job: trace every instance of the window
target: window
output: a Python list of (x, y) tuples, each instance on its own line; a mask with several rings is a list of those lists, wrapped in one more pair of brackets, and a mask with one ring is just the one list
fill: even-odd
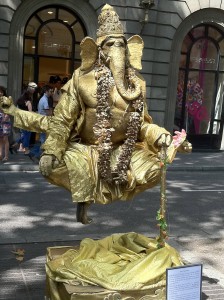
[(30, 18), (25, 28), (24, 49), (23, 86), (30, 81), (34, 81), (41, 85), (49, 82), (49, 78), (54, 75), (63, 78), (70, 78), (74, 70), (74, 66), (77, 68), (80, 64), (80, 43), (87, 33), (81, 21), (75, 13), (59, 6), (54, 7), (48, 6), (36, 12)]
[(174, 130), (180, 130), (184, 128), (189, 136), (194, 135), (221, 135), (222, 131), (222, 122), (223, 99), (224, 59), (224, 34), (218, 29), (209, 25), (201, 25), (194, 28), (188, 33), (183, 42), (179, 67), (179, 72), (176, 103), (174, 126)]

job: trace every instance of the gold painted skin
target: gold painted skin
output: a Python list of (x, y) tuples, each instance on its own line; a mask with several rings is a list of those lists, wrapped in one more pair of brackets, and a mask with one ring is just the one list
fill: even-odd
[[(90, 201), (105, 204), (117, 200), (125, 200), (132, 199), (134, 195), (157, 184), (160, 178), (160, 163), (158, 157), (159, 148), (156, 146), (156, 142), (163, 133), (169, 134), (165, 129), (151, 123), (151, 119), (147, 112), (146, 102), (144, 112), (142, 116), (142, 128), (139, 134), (139, 139), (133, 152), (128, 176), (129, 180), (127, 186), (118, 186), (114, 184), (109, 184), (100, 180), (97, 170), (97, 147), (92, 128), (95, 123), (96, 89), (96, 84), (93, 70), (87, 75), (81, 73), (80, 69), (75, 71), (73, 78), (63, 87), (63, 92), (62, 97), (54, 112), (54, 116), (50, 117), (44, 117), (34, 113), (27, 113), (16, 108), (14, 115), (14, 125), (17, 127), (27, 129), (38, 132), (44, 131), (48, 134), (45, 144), (43, 145), (44, 155), (52, 155), (56, 157), (59, 163), (46, 178), (52, 183), (62, 186), (71, 191), (72, 195), (73, 201), (78, 202)], [(112, 165), (115, 164), (119, 148), (125, 137), (128, 115), (128, 111), (126, 112), (129, 103), (120, 97), (115, 87), (113, 87), (110, 94), (110, 99), (112, 106), (112, 126), (116, 128), (112, 136), (112, 140), (114, 144), (114, 149), (112, 157)], [(141, 79), (141, 85), (145, 96), (145, 82)]]
[[(127, 186), (117, 186), (102, 181), (99, 177), (97, 170), (97, 158), (98, 156), (96, 142), (93, 131), (93, 126), (96, 120), (96, 83), (95, 74), (93, 69), (87, 73), (77, 69), (74, 74), (72, 79), (64, 86), (61, 99), (54, 112), (54, 116), (50, 117), (41, 116), (35, 113), (27, 113), (16, 108), (14, 115), (14, 126), (37, 132), (47, 132), (47, 138), (43, 148), (44, 152), (43, 155), (51, 155), (57, 158), (58, 164), (54, 163), (52, 171), (49, 168), (49, 175), (45, 176), (51, 183), (62, 186), (71, 191), (74, 202), (95, 202), (105, 204), (117, 200), (126, 200), (131, 199), (136, 194), (159, 183), (160, 169), (160, 165), (158, 157), (159, 148), (156, 143), (164, 132), (167, 136), (169, 134), (165, 129), (151, 123), (151, 119), (147, 112), (146, 102), (144, 103), (145, 107), (142, 117), (143, 121), (136, 147), (133, 152), (128, 176), (129, 180)], [(112, 165), (116, 162), (119, 146), (124, 141), (128, 118), (129, 106), (129, 101), (122, 99), (114, 85), (110, 93), (110, 100), (112, 115), (111, 123), (115, 130), (112, 135), (112, 141), (114, 144), (114, 151), (112, 157)], [(145, 102), (145, 81), (139, 77), (139, 81), (141, 85)]]
[[(74, 202), (95, 202), (105, 204), (117, 200), (128, 200), (138, 193), (157, 184), (160, 179), (160, 164), (158, 156), (160, 143), (170, 144), (171, 140), (170, 134), (164, 129), (152, 123), (151, 117), (147, 113), (145, 82), (143, 78), (136, 72), (135, 80), (128, 82), (125, 73), (125, 66), (135, 66), (140, 69), (143, 44), (142, 39), (138, 36), (133, 36), (126, 43), (123, 35), (111, 34), (109, 36), (101, 37), (98, 41), (98, 45), (90, 38), (85, 38), (81, 44), (81, 51), (82, 63), (80, 68), (75, 71), (73, 77), (63, 88), (63, 93), (52, 117), (47, 117), (32, 113), (28, 113), (15, 108), (13, 113), (14, 117), (14, 126), (36, 132), (47, 132), (47, 138), (43, 148), (44, 152), (40, 161), (40, 171), (51, 183), (62, 186), (71, 191)], [(115, 84), (111, 89), (109, 95), (109, 102), (112, 114), (111, 125), (115, 130), (112, 134), (113, 152), (111, 158), (111, 166), (115, 165), (120, 148), (126, 137), (126, 132), (130, 109), (130, 103), (134, 97), (138, 97), (139, 90), (143, 95), (144, 109), (142, 113), (142, 124), (136, 145), (131, 158), (127, 185), (119, 185), (107, 183), (100, 178), (97, 167), (98, 154), (97, 147), (97, 142), (93, 132), (93, 127), (96, 122), (97, 88), (97, 80), (94, 65), (98, 59), (104, 64), (111, 68)], [(169, 151), (173, 158), (176, 151), (172, 144)], [(128, 85), (132, 85), (132, 90), (128, 90)], [(99, 47), (99, 41), (103, 42), (102, 47)]]
[[(156, 185), (160, 180), (160, 162), (159, 158), (160, 144), (165, 143), (168, 147), (169, 161), (171, 162), (175, 155), (177, 150), (171, 142), (170, 134), (165, 129), (153, 124), (148, 112), (146, 102), (145, 82), (138, 73), (132, 82), (125, 77), (125, 67), (141, 69), (141, 61), (143, 42), (139, 36), (133, 36), (125, 42), (120, 22), (116, 14), (111, 6), (105, 5), (100, 16), (100, 27), (96, 44), (92, 38), (85, 38), (80, 45), (82, 62), (81, 67), (75, 71), (72, 78), (63, 88), (63, 94), (54, 111), (54, 115), (49, 117), (20, 110), (12, 104), (12, 100), (4, 97), (0, 99), (0, 106), (5, 112), (14, 116), (14, 126), (36, 132), (47, 132), (47, 138), (43, 147), (44, 151), (40, 161), (40, 172), (52, 183), (66, 188), (71, 191), (73, 202), (94, 202), (104, 204), (117, 200), (128, 200), (138, 193)], [(135, 290), (137, 299), (142, 291), (154, 288), (165, 286), (165, 268), (183, 264), (182, 263), (177, 252), (166, 244), (164, 248), (157, 249), (157, 242), (130, 232), (123, 237), (119, 235), (112, 236), (95, 243), (88, 238), (83, 241), (79, 251), (69, 251), (55, 260), (47, 263), (47, 271), (51, 299), (66, 299), (59, 296), (58, 283), (65, 282), (70, 284), (81, 283), (89, 283), (92, 287), (96, 285), (102, 286), (107, 289), (129, 290)], [(96, 121), (96, 103), (97, 80), (95, 76), (94, 65), (98, 59), (112, 70), (115, 85), (110, 91), (109, 102), (112, 114), (111, 124), (115, 129), (112, 136), (113, 150), (111, 157), (112, 167), (116, 162), (120, 148), (124, 142), (129, 112), (129, 102), (139, 97), (139, 92), (143, 94), (144, 108), (141, 116), (142, 120), (141, 126), (132, 156), (128, 173), (128, 181), (126, 185), (110, 184), (100, 178), (97, 167), (98, 155), (96, 140), (93, 133), (93, 126)], [(97, 295), (93, 292), (83, 296), (87, 300), (91, 293), (91, 299), (106, 299)], [(78, 294), (77, 299), (81, 299), (82, 295)], [(112, 24), (106, 22), (113, 20)], [(70, 299), (74, 299), (72, 295)]]
[[(81, 43), (81, 53), (82, 63), (80, 68), (76, 70), (72, 78), (64, 87), (64, 92), (59, 103), (56, 108), (52, 117), (45, 117), (16, 110), (14, 126), (34, 131), (47, 133), (47, 138), (43, 148), (44, 152), (40, 162), (40, 171), (50, 182), (70, 190), (74, 202), (95, 202), (105, 204), (117, 200), (128, 200), (138, 193), (157, 184), (159, 180), (160, 170), (159, 160), (157, 156), (159, 150), (158, 143), (167, 142), (168, 146), (171, 140), (168, 131), (152, 123), (151, 118), (147, 113), (147, 108), (145, 100), (145, 82), (138, 73), (132, 84), (132, 91), (128, 90), (128, 82), (125, 76), (125, 65), (141, 68), (141, 61), (143, 42), (139, 36), (133, 36), (126, 43), (123, 34), (112, 34), (98, 38), (97, 43), (87, 36)], [(105, 182), (100, 179), (97, 168), (98, 152), (93, 130), (96, 119), (96, 100), (97, 80), (94, 68), (94, 64), (98, 59), (110, 68), (114, 76), (115, 85), (110, 92), (109, 102), (112, 113), (111, 125), (115, 130), (112, 135), (114, 149), (111, 159), (112, 167), (115, 163), (119, 152), (119, 147), (125, 139), (131, 99), (138, 96), (139, 90), (142, 94), (144, 99), (144, 110), (142, 114), (142, 127), (139, 133), (139, 137), (132, 155), (128, 177), (128, 182), (126, 186), (121, 186)], [(98, 46), (102, 41), (102, 47)]]
[[(80, 135), (82, 142), (91, 145), (97, 145), (97, 140), (94, 135), (93, 128), (96, 122), (96, 108), (97, 104), (96, 91), (97, 88), (95, 79), (95, 74), (94, 70), (87, 75), (81, 76), (79, 82), (79, 92), (80, 96), (83, 100), (85, 105), (85, 118)], [(125, 138), (125, 134), (127, 130), (127, 126), (129, 119), (130, 103), (122, 98), (117, 91), (116, 87), (113, 87), (110, 94), (109, 101), (110, 106), (112, 115), (111, 120), (111, 125), (115, 130), (112, 134), (112, 143), (122, 143)], [(88, 89), (89, 86), (92, 89)]]

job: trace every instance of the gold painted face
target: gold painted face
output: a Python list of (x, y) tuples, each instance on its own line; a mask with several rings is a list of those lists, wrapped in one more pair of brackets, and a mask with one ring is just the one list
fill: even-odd
[(127, 45), (126, 40), (122, 37), (108, 37), (103, 43), (101, 47), (103, 52), (106, 56), (108, 56), (111, 50), (115, 47), (123, 48), (125, 50)]
[(102, 49), (105, 49), (105, 47), (109, 47), (116, 46), (124, 47), (125, 48), (127, 44), (126, 39), (125, 41), (124, 37), (111, 37), (109, 36), (102, 44)]
[(99, 56), (99, 48), (100, 46), (106, 58), (108, 56), (110, 51), (113, 46), (120, 47), (124, 47), (126, 51), (127, 57), (132, 67), (138, 70), (141, 70), (141, 65), (142, 51), (144, 47), (144, 43), (140, 36), (136, 35), (132, 36), (126, 41), (125, 37), (121, 34), (117, 35), (112, 34), (102, 38), (101, 43), (96, 43), (93, 39), (89, 37), (85, 37), (82, 41), (80, 45), (81, 49), (81, 53), (80, 53), (82, 61), (81, 70), (84, 71), (92, 68), (94, 64)]

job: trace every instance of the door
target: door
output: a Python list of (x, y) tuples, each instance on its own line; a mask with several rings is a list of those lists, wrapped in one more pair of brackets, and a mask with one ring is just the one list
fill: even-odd
[(223, 93), (224, 71), (224, 36), (222, 32), (213, 26), (207, 25), (199, 26), (194, 28), (188, 33), (183, 42), (182, 46), (177, 91), (174, 126), (174, 130), (178, 130), (185, 129), (187, 133), (188, 139), (192, 144), (194, 149), (220, 149), (222, 137), (223, 125)]

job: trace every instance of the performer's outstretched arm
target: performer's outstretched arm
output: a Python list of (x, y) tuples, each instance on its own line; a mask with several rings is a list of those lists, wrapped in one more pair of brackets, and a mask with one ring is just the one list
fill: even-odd
[(71, 88), (63, 92), (57, 105), (54, 111), (54, 113), (50, 120), (47, 134), (47, 138), (45, 142), (42, 147), (43, 151), (44, 151), (44, 155), (54, 155), (60, 162), (67, 148), (68, 144), (71, 134), (76, 130), (77, 126), (77, 121), (80, 111), (80, 105), (77, 98), (76, 92), (74, 91), (73, 82), (70, 82)]
[(14, 117), (14, 119), (13, 126), (22, 129), (40, 133), (41, 132), (47, 132), (49, 127), (50, 117), (44, 116), (41, 115), (34, 112), (26, 111), (20, 109), (15, 106), (11, 97), (1, 97), (0, 100), (0, 107), (5, 113), (10, 115)]

